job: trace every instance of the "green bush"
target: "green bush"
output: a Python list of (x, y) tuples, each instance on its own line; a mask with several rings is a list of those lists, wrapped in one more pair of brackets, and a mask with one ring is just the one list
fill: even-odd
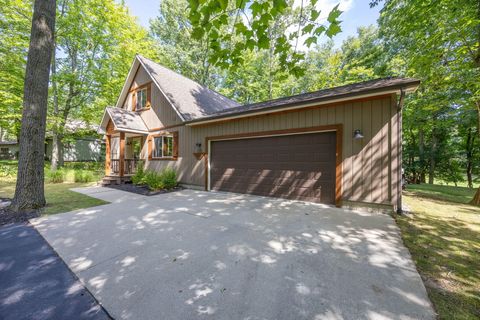
[(136, 174), (132, 178), (132, 182), (135, 184), (146, 185), (150, 190), (171, 189), (177, 186), (177, 174), (173, 169), (169, 168), (164, 168), (161, 172), (157, 173), (156, 171), (148, 170), (144, 170), (143, 167), (138, 169)]
[(61, 169), (57, 169), (59, 170), (51, 171), (49, 170), (47, 173), (47, 180), (51, 183), (63, 183), (65, 179), (65, 174), (63, 170)]
[(94, 176), (92, 172), (84, 170), (75, 170), (74, 173), (74, 182), (84, 183), (88, 183), (94, 181)]
[(177, 181), (177, 176), (175, 170), (174, 170), (170, 168), (165, 168), (160, 174), (161, 179), (163, 182), (165, 190), (166, 189), (171, 189), (177, 186), (178, 182)]
[(143, 163), (139, 163), (137, 169), (137, 170), (133, 176), (132, 177), (132, 183), (137, 185), (141, 184), (145, 184), (144, 180), (145, 176), (145, 172), (144, 170)]
[(165, 186), (161, 178), (161, 175), (154, 171), (147, 170), (145, 173), (144, 179), (144, 183), (148, 186), (150, 190), (157, 190), (164, 189)]
[(16, 179), (18, 162), (13, 160), (0, 160), (0, 177), (4, 180), (12, 180)]

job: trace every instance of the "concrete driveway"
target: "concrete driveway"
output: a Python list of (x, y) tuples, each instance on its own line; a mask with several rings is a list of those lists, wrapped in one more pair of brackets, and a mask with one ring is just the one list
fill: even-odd
[(149, 197), (142, 196), (106, 188), (86, 188), (77, 191), (112, 202), (108, 205), (37, 219), (32, 222), (41, 233), (112, 316), (118, 319), (369, 319), (433, 319), (434, 315), (423, 284), (400, 237), (393, 219), (389, 215), (360, 213), (314, 204), (252, 196), (187, 190)]

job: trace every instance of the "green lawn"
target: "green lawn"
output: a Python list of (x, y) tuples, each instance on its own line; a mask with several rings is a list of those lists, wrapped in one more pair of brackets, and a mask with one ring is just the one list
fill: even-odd
[(404, 193), (404, 201), (410, 207), (412, 215), (398, 217), (397, 222), (402, 232), (402, 236), (405, 244), (409, 249), (426, 286), (429, 295), (441, 319), (479, 319), (480, 315), (480, 208), (466, 204), (472, 198), (475, 191), (467, 188), (433, 185), (410, 185)]
[(408, 191), (414, 192), (416, 196), (423, 197), (429, 199), (434, 199), (453, 202), (464, 203), (468, 203), (473, 197), (477, 189), (472, 189), (465, 187), (446, 186), (442, 185), (418, 184), (412, 184), (407, 187)]
[[(72, 188), (90, 186), (96, 183), (77, 183), (73, 182), (74, 169), (67, 169), (65, 172), (65, 177), (66, 183), (45, 183), (45, 194), (47, 205), (42, 213), (46, 215), (59, 213), (84, 208), (106, 204), (107, 202), (97, 199), (78, 193), (68, 190)], [(9, 198), (13, 197), (15, 185), (17, 161), (1, 160), (0, 163), (0, 197)], [(99, 179), (98, 176), (94, 175), (94, 179)]]

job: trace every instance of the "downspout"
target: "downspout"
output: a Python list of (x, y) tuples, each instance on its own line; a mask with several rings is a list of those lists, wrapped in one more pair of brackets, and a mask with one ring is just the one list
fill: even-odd
[(397, 145), (398, 149), (397, 152), (398, 158), (397, 156), (398, 161), (397, 176), (397, 190), (398, 194), (397, 199), (397, 214), (402, 214), (402, 173), (403, 162), (402, 155), (402, 143), (403, 139), (402, 130), (402, 111), (404, 102), (405, 94), (405, 90), (402, 88), (400, 92), (400, 97), (397, 104), (397, 131), (398, 129), (397, 135), (398, 141)]

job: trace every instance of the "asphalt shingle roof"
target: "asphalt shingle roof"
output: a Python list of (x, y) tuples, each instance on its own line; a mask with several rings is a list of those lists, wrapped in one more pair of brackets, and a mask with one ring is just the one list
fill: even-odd
[(240, 106), (240, 104), (190, 79), (183, 76), (140, 55), (137, 57), (146, 70), (154, 79), (160, 89), (182, 116), (185, 121), (188, 121), (207, 116), (207, 115)]
[(383, 78), (357, 83), (310, 92), (256, 103), (248, 104), (211, 113), (203, 117), (194, 120), (206, 120), (210, 118), (217, 118), (231, 116), (238, 114), (253, 112), (263, 110), (274, 109), (278, 107), (284, 107), (291, 106), (313, 102), (319, 102), (350, 97), (358, 95), (374, 94), (396, 89), (407, 88), (416, 88), (420, 82), (418, 79), (408, 78)]
[(139, 114), (135, 112), (129, 111), (125, 109), (113, 107), (109, 107), (105, 109), (109, 115), (116, 128), (120, 130), (130, 130), (144, 132), (148, 132), (148, 129)]

